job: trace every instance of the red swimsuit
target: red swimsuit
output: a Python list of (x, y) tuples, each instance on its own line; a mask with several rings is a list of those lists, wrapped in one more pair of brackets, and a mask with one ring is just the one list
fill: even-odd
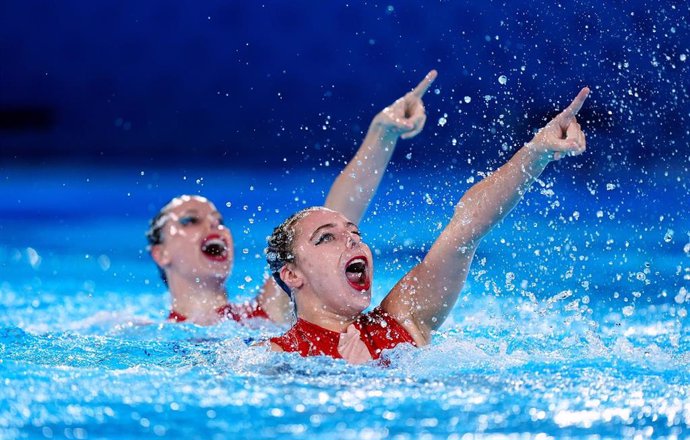
[[(239, 322), (254, 318), (262, 318), (269, 319), (268, 315), (262, 307), (255, 301), (250, 303), (234, 304), (227, 304), (216, 309), (216, 312), (221, 319), (233, 320)], [(172, 309), (167, 319), (176, 322), (183, 322), (187, 320), (187, 317), (173, 310)]]
[[(338, 345), (342, 334), (326, 329), (302, 319), (298, 319), (296, 324), (286, 333), (279, 337), (270, 338), (270, 341), (280, 347), (286, 352), (297, 352), (303, 356), (310, 356), (325, 355), (337, 358), (343, 357), (338, 350)], [(384, 311), (378, 307), (369, 313), (360, 315), (354, 323), (355, 328), (360, 332), (360, 338), (365, 345), (373, 359), (378, 359), (383, 350), (392, 348), (401, 343), (409, 343), (416, 346), (412, 337), (398, 322)]]

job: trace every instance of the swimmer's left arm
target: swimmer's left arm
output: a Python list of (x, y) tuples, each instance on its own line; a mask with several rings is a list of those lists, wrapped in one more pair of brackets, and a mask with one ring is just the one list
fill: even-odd
[(383, 301), (382, 307), (407, 329), (419, 345), (428, 344), (432, 332), (441, 325), (454, 305), (465, 282), (476, 249), (485, 235), (509, 213), (548, 164), (564, 156), (582, 154), (586, 149), (585, 137), (575, 117), (588, 95), (590, 89), (584, 88), (569, 106), (543, 128), (503, 166), (468, 190), (457, 205), (452, 219), (435, 242), (423, 261), (410, 271), (393, 289)]
[(374, 117), (363, 142), (355, 155), (335, 180), (326, 199), (325, 206), (342, 213), (353, 222), (359, 223), (363, 216), (380, 183), (386, 168), (394, 151), (398, 138), (409, 139), (421, 132), (427, 119), (422, 98), (437, 76), (437, 72), (433, 69), (414, 89), (387, 107)]

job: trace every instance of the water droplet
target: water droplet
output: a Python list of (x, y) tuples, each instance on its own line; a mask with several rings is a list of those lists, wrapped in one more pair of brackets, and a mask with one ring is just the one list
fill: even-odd
[(671, 242), (673, 240), (674, 232), (672, 229), (667, 229), (667, 230), (664, 236), (664, 241), (667, 243)]
[(34, 249), (30, 247), (29, 246), (26, 250), (27, 256), (30, 264), (35, 270), (40, 265), (41, 261), (41, 257), (38, 252)]
[(97, 260), (99, 264), (99, 265), (103, 271), (108, 271), (111, 266), (111, 262), (108, 256), (106, 255), (100, 255)]
[(470, 103), (471, 101), (471, 97), (469, 96), (465, 96), (464, 99), (463, 99), (465, 103)]

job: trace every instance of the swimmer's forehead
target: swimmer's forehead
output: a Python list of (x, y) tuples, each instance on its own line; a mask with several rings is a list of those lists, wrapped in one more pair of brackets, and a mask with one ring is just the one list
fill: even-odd
[(357, 225), (342, 214), (327, 208), (321, 207), (305, 212), (304, 216), (297, 220), (295, 227), (297, 233), (301, 235), (304, 234), (309, 237), (318, 230), (326, 229), (340, 225), (344, 225), (347, 227), (358, 229)]
[(167, 212), (187, 210), (194, 210), (201, 205), (206, 205), (214, 212), (218, 212), (218, 211), (214, 204), (206, 198), (202, 196), (194, 195), (183, 195), (174, 199), (165, 206), (162, 211)]

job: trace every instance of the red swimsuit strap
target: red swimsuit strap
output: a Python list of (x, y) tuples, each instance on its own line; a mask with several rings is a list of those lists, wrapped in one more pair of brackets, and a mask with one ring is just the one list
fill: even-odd
[(220, 307), (216, 311), (219, 316), (239, 322), (255, 318), (259, 318), (270, 319), (266, 312), (257, 301), (251, 301), (251, 302), (239, 304), (235, 304), (229, 303)]
[[(228, 303), (216, 309), (216, 312), (218, 316), (224, 319), (228, 319), (240, 322), (250, 319), (257, 318), (262, 318), (269, 319), (268, 313), (263, 309), (257, 301), (252, 301), (251, 303), (237, 304)], [(188, 320), (188, 317), (172, 309), (167, 319), (174, 322), (183, 322)]]
[(183, 322), (187, 320), (187, 317), (181, 314), (174, 310), (171, 310), (167, 318), (167, 320), (175, 322)]

